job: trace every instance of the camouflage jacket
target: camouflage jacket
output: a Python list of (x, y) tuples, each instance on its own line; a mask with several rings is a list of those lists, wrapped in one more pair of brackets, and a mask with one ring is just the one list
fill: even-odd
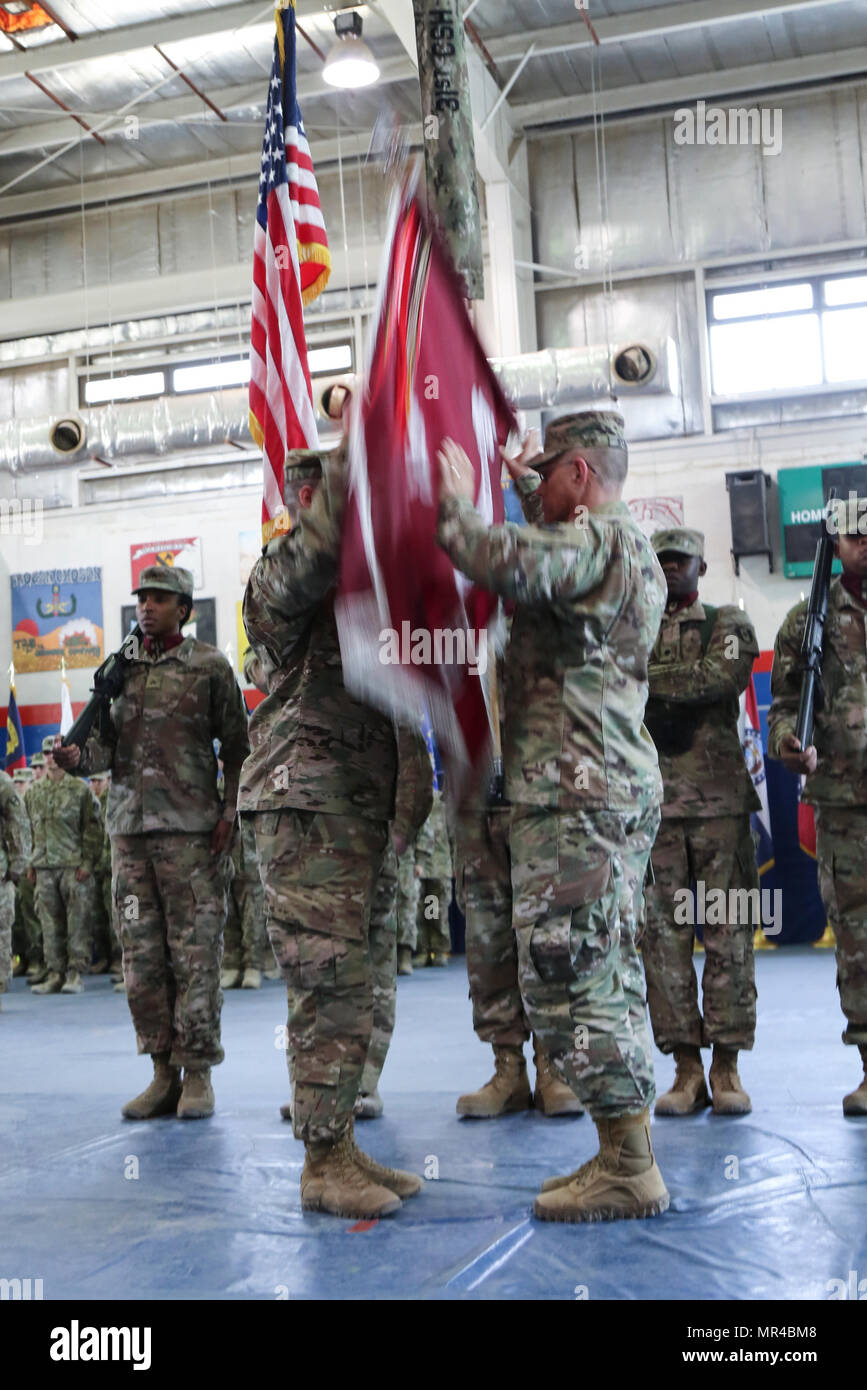
[(142, 647), (139, 657), (132, 657), (121, 695), (112, 703), (110, 736), (104, 741), (95, 728), (88, 739), (77, 772), (85, 776), (112, 769), (106, 825), (112, 835), (144, 834), (155, 831), (204, 832), (212, 830), (224, 810), (217, 788), (217, 764), (213, 743), (218, 740), (224, 766), (226, 819), (234, 812), (241, 767), (249, 750), (246, 709), (231, 666), (216, 648), (189, 637), (179, 645), (153, 657)]
[(472, 580), (517, 603), (506, 658), (504, 762), (506, 796), (511, 802), (570, 810), (601, 809), (624, 810), (662, 798), (656, 749), (642, 723), (647, 694), (647, 664), (665, 603), (666, 587), (656, 555), (623, 502), (611, 503), (585, 514), (585, 525), (539, 525), (538, 476), (517, 482), (531, 524), (525, 527), (509, 523), (488, 529), (470, 502), (448, 498), (440, 506), (439, 539), (455, 565)]
[[(657, 744), (664, 787), (663, 818), (727, 816), (758, 810), (760, 804), (745, 762), (738, 726), (740, 694), (747, 688), (758, 649), (755, 632), (746, 614), (733, 605), (720, 606), (704, 653), (701, 630), (707, 616), (701, 600), (665, 617), (652, 653), (649, 669), (650, 696), (645, 720)], [(662, 735), (662, 728), (671, 732), (670, 740)]]
[[(838, 575), (831, 581), (825, 627), (822, 670), (825, 701), (823, 710), (816, 712), (813, 742), (819, 755), (816, 771), (807, 777), (803, 799), (810, 804), (867, 806), (867, 646), (865, 642), (865, 607), (849, 594)], [(779, 758), (782, 735), (795, 732), (801, 685), (800, 655), (807, 605), (804, 600), (790, 610), (776, 638), (771, 684), (772, 702), (768, 717), (770, 755)]]
[(16, 791), (14, 782), (5, 771), (0, 771), (0, 883), (8, 876), (18, 878), (23, 874), (29, 865), (32, 847), (30, 823), (25, 801)]
[(28, 788), (26, 805), (30, 820), (32, 839), (31, 865), (36, 868), (84, 867), (92, 872), (97, 868), (102, 846), (102, 828), (97, 804), (88, 787), (74, 776), (67, 774), (53, 782), (47, 775)]
[(269, 693), (254, 711), (250, 725), (251, 753), (243, 769), (239, 806), (243, 812), (267, 811), (290, 807), (388, 820), (394, 817), (398, 754), (394, 727), (390, 718), (355, 698), (346, 690), (333, 607), (338, 564), (343, 487), (343, 452), (323, 458), (327, 470), (309, 509), (302, 510), (293, 531), (270, 542), (251, 573), (244, 600), (244, 624), (252, 646), (266, 652), (270, 666)]
[(450, 880), (453, 874), (444, 800), (440, 792), (434, 792), (431, 812), (421, 829), (416, 842), (415, 857), (416, 868), (420, 877)]

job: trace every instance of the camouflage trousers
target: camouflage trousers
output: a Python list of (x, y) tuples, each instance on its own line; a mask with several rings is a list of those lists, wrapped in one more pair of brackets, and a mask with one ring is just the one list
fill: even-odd
[(123, 975), (139, 1053), (169, 1053), (172, 1065), (188, 1067), (214, 1066), (224, 1060), (220, 1037), (222, 937), (226, 912), (227, 856), (215, 857), (210, 852), (210, 833), (156, 833), (112, 837), (112, 888), (123, 953)]
[(397, 938), (397, 945), (415, 950), (417, 939), (417, 917), (419, 897), (419, 881), (415, 876), (415, 853), (414, 846), (410, 846), (398, 860)]
[(398, 861), (393, 845), (388, 843), (377, 880), (369, 923), (369, 949), (373, 988), (373, 1024), (370, 1043), (361, 1079), (361, 1092), (370, 1094), (377, 1089), (394, 1030), (396, 1006)]
[(259, 866), (265, 891), (266, 919), (270, 941), (288, 991), (287, 1049), (294, 1134), (306, 1143), (338, 1140), (350, 1123), (372, 1037), (374, 1021), (374, 986), (369, 937), (370, 923), (379, 872), (388, 841), (387, 822), (289, 809), (277, 812), (256, 812), (253, 817)]
[(224, 939), (223, 970), (242, 970), (248, 968), (262, 970), (272, 968), (273, 961), (264, 921), (264, 897), (260, 877), (253, 878), (235, 876), (230, 883), (228, 893), (228, 909)]
[(836, 941), (837, 982), (842, 1010), (848, 1024), (842, 1036), (844, 1043), (864, 1046), (867, 1042), (867, 865), (864, 860), (867, 841), (867, 808), (823, 806), (816, 808), (817, 852), (820, 891)]
[(517, 941), (512, 921), (511, 859), (509, 848), (510, 807), (502, 806), (488, 809), (475, 808), (461, 812), (457, 820), (455, 841), (456, 897), (466, 919), (466, 955), (474, 1028), (479, 1040), (494, 1045), (519, 1047), (531, 1037), (519, 986)]
[(6, 992), (12, 969), (12, 935), (15, 913), (15, 887), (10, 880), (0, 882), (0, 994)]
[(452, 893), (451, 879), (423, 877), (418, 880), (418, 898), (416, 924), (416, 953), (427, 956), (431, 953), (447, 955), (452, 951), (448, 917)]
[(512, 806), (510, 828), (511, 874), (520, 988), (530, 1028), (560, 1074), (595, 1119), (642, 1112), (655, 1098), (650, 1032), (647, 1021), (643, 976), (637, 950), (646, 868), (660, 815), (657, 805), (626, 813), (607, 811), (562, 812), (529, 806)]
[(119, 935), (115, 924), (111, 874), (99, 873), (94, 876), (93, 894), (95, 899), (94, 932), (94, 946), (97, 958), (106, 960), (112, 965), (120, 965), (122, 952)]
[(705, 956), (700, 1011), (693, 955), (695, 933), (692, 924), (677, 921), (688, 913), (676, 913), (675, 893), (702, 881), (706, 897), (712, 890), (758, 890), (758, 876), (748, 815), (663, 820), (651, 855), (655, 881), (646, 891), (647, 928), (642, 944), (650, 1015), (655, 1043), (664, 1054), (681, 1045), (710, 1047), (715, 1044), (739, 1050), (750, 1050), (755, 1040), (756, 996), (753, 944), (755, 925), (750, 911), (743, 922), (727, 911), (724, 923), (703, 925)]
[(92, 874), (82, 882), (77, 881), (75, 867), (66, 868), (36, 868), (35, 905), (42, 930), (44, 961), (49, 972), (65, 975), (72, 972), (86, 974), (90, 968), (92, 950), (93, 880)]
[(35, 885), (31, 883), (26, 874), (22, 874), (15, 889), (15, 918), (13, 931), (14, 953), (20, 955), (27, 965), (43, 965), (42, 931), (35, 905)]

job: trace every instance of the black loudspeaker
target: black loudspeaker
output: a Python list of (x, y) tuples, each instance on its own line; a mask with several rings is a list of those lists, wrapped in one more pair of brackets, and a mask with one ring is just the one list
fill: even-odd
[(768, 510), (768, 490), (770, 486), (770, 477), (761, 470), (726, 473), (726, 485), (729, 496), (732, 542), (731, 552), (734, 560), (735, 574), (739, 574), (740, 557), (766, 553), (770, 570), (774, 570), (769, 531)]

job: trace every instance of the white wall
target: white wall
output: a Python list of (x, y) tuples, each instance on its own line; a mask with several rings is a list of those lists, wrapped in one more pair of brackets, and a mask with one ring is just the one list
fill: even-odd
[[(216, 598), (217, 640), (223, 651), (230, 642), (237, 663), (236, 602), (244, 596), (239, 571), (239, 531), (259, 529), (262, 493), (255, 486), (185, 500), (177, 498), (139, 502), (119, 509), (103, 507), (67, 508), (43, 513), (44, 533), (41, 545), (26, 544), (24, 537), (0, 533), (0, 704), (6, 704), (6, 674), (11, 658), (11, 599), (9, 577), (10, 573), (99, 565), (102, 569), (103, 617), (107, 650), (116, 649), (121, 640), (121, 607), (131, 600), (130, 546), (134, 543), (188, 536), (202, 537), (204, 583), (196, 596)], [(16, 674), (17, 698), (20, 705), (60, 702), (60, 672)], [(87, 700), (93, 671), (83, 668), (68, 671), (73, 702)]]

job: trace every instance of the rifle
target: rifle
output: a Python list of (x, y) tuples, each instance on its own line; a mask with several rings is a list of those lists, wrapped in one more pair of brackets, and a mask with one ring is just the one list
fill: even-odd
[(795, 733), (803, 752), (812, 742), (815, 710), (821, 711), (824, 704), (824, 693), (822, 683), (822, 669), (823, 641), (832, 565), (834, 558), (834, 536), (829, 523), (837, 496), (836, 488), (831, 488), (828, 499), (829, 507), (824, 520), (822, 534), (817, 545), (800, 660), (802, 679), (799, 707)]
[(108, 735), (110, 705), (121, 693), (128, 668), (128, 661), (138, 656), (144, 638), (140, 628), (137, 624), (132, 632), (127, 636), (118, 651), (110, 654), (94, 674), (91, 698), (62, 740), (62, 746), (77, 745), (82, 751), (94, 723), (99, 720), (99, 735), (104, 738)]

